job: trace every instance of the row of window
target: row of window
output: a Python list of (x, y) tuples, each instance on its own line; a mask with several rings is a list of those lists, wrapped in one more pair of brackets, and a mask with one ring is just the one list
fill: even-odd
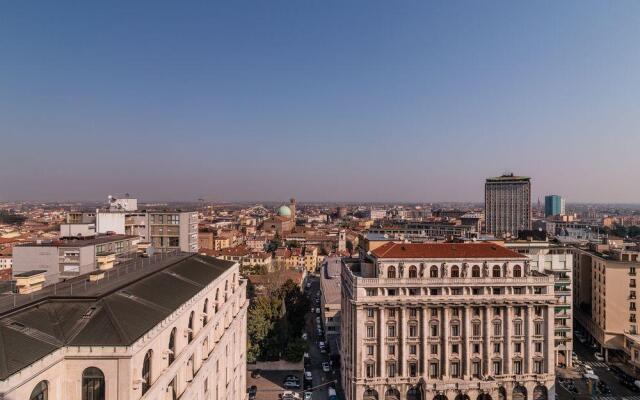
[[(389, 344), (387, 347), (387, 356), (396, 356), (397, 345), (393, 344)], [(522, 354), (524, 343), (520, 342), (515, 342), (513, 345), (513, 352)], [(461, 354), (460, 352), (461, 346), (458, 344), (454, 343), (450, 345), (450, 354)], [(538, 341), (533, 343), (534, 345), (534, 353), (542, 354), (543, 350), (543, 343)], [(409, 346), (409, 356), (418, 356), (418, 346), (413, 344)], [(371, 357), (375, 356), (375, 346), (371, 345), (366, 345), (366, 352), (367, 356)], [(497, 342), (493, 344), (493, 354), (501, 354), (502, 347), (502, 343)], [(477, 343), (472, 343), (472, 354), (481, 354), (481, 344)], [(430, 355), (438, 355), (440, 346), (439, 344), (432, 344), (430, 347)]]
[[(429, 337), (440, 337), (440, 322), (434, 321), (429, 324)], [(513, 331), (511, 334), (517, 336), (524, 336), (523, 323), (520, 319), (513, 322)], [(387, 331), (386, 338), (392, 338), (397, 337), (397, 324), (390, 321), (387, 325)], [(462, 336), (460, 323), (452, 323), (450, 326), (450, 337), (460, 337)], [(408, 324), (408, 338), (419, 337), (419, 326), (415, 323)], [(534, 321), (533, 336), (542, 336), (544, 333), (544, 326), (542, 321)], [(493, 322), (492, 336), (500, 336), (504, 335), (503, 326), (502, 322)], [(472, 322), (471, 336), (482, 336), (482, 326), (480, 322)], [(370, 323), (366, 325), (366, 338), (376, 338), (375, 324)]]
[[(429, 362), (428, 369), (428, 377), (434, 379), (440, 379), (443, 372), (441, 371), (440, 362)], [(449, 376), (453, 378), (462, 378), (462, 363), (459, 361), (452, 361), (449, 365)], [(398, 376), (398, 362), (386, 362), (386, 377), (393, 378)], [(470, 373), (475, 378), (480, 378), (482, 375), (482, 366), (481, 361), (472, 361), (470, 365)], [(365, 364), (365, 376), (368, 378), (374, 378), (378, 376), (375, 362), (369, 362)], [(415, 361), (409, 361), (407, 364), (407, 374), (411, 377), (417, 377), (419, 374), (419, 364)], [(491, 375), (503, 375), (503, 362), (496, 360), (491, 363)], [(511, 373), (518, 375), (523, 374), (523, 360), (513, 360)], [(534, 360), (532, 367), (534, 374), (542, 374), (544, 370), (544, 364), (543, 360)]]
[[(93, 367), (89, 367), (82, 372), (81, 400), (105, 400), (105, 380), (104, 373), (99, 368)], [(49, 397), (49, 385), (48, 381), (40, 381), (34, 388), (28, 400), (47, 400)]]
[[(446, 277), (457, 278), (462, 277), (465, 270), (456, 265), (452, 266), (450, 271), (448, 274), (446, 268), (440, 267), (434, 265), (429, 268), (429, 278), (435, 278)], [(490, 276), (488, 267), (481, 268), (478, 264), (471, 267), (471, 277), (475, 278), (486, 277)], [(403, 274), (402, 267), (398, 270), (394, 265), (387, 267), (386, 278), (401, 278)], [(499, 265), (494, 265), (491, 270), (491, 276), (495, 278), (506, 277), (507, 275), (506, 269)], [(511, 275), (513, 277), (523, 277), (523, 270), (520, 265), (516, 265), (512, 268)], [(418, 267), (411, 265), (408, 269), (408, 278), (418, 278)]]
[[(375, 317), (377, 311), (386, 310), (386, 316), (391, 319), (396, 317), (401, 309), (395, 308), (378, 309), (374, 308), (366, 308), (367, 317), (371, 318)], [(449, 307), (451, 317), (460, 317), (464, 310), (464, 307)], [(527, 307), (517, 306), (513, 306), (513, 314), (517, 317), (523, 316), (524, 311)], [(408, 309), (410, 318), (417, 318), (421, 309), (422, 308), (410, 307)], [(493, 317), (500, 317), (505, 309), (501, 307), (491, 307)], [(473, 317), (480, 317), (483, 307), (471, 307), (471, 312)], [(543, 312), (543, 307), (539, 306), (533, 306), (534, 316), (541, 317)], [(431, 317), (437, 317), (442, 313), (440, 308), (429, 308)]]

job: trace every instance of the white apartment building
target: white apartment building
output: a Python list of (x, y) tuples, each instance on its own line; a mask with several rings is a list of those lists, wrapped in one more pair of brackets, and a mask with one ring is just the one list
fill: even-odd
[(554, 277), (532, 269), (526, 256), (492, 243), (449, 244), (395, 243), (390, 242), (362, 255), (360, 260), (345, 260), (342, 272), (342, 320), (341, 329), (342, 379), (347, 400), (418, 400), (555, 399), (554, 330)]
[(556, 303), (554, 307), (554, 326), (555, 366), (572, 366), (573, 337), (573, 248), (558, 245), (545, 241), (514, 241), (505, 243), (504, 246), (528, 257), (530, 269), (549, 275), (554, 277), (554, 293), (556, 297)]
[(246, 318), (248, 305), (245, 280), (240, 280), (238, 264), (199, 255), (183, 256), (168, 263), (148, 266), (149, 272), (143, 276), (133, 276), (106, 290), (89, 290), (64, 299), (48, 298), (17, 308), (11, 307), (0, 297), (0, 392), (5, 400), (43, 399), (54, 400), (173, 400), (177, 399), (240, 400), (245, 398), (246, 380)]

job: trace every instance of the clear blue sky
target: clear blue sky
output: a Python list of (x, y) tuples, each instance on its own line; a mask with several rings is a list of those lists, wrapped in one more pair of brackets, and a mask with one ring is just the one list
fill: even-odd
[(508, 171), (533, 177), (534, 198), (551, 192), (565, 195), (568, 201), (640, 202), (640, 187), (636, 176), (640, 166), (640, 1), (301, 1), (174, 2), (148, 1), (4, 1), (0, 8), (0, 199), (89, 200), (126, 192), (145, 200), (283, 200), (295, 195), (299, 200), (374, 201), (482, 201), (484, 178)]

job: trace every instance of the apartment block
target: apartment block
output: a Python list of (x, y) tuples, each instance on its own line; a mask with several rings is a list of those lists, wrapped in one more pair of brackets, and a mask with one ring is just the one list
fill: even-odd
[(531, 230), (531, 183), (530, 178), (506, 174), (499, 177), (487, 178), (485, 185), (485, 229), (487, 233), (500, 237), (517, 237), (519, 230)]

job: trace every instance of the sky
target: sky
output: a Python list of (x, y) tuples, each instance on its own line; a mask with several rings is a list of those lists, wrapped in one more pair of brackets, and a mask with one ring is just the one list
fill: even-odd
[(0, 1), (0, 200), (98, 200), (127, 192), (142, 200), (283, 201), (294, 195), (300, 201), (482, 201), (484, 178), (508, 172), (532, 177), (533, 199), (552, 193), (562, 194), (570, 202), (609, 202), (640, 203), (640, 186), (635, 176), (640, 166), (640, 2), (636, 1), (333, 1), (123, 1), (93, 2), (61, 1)]

